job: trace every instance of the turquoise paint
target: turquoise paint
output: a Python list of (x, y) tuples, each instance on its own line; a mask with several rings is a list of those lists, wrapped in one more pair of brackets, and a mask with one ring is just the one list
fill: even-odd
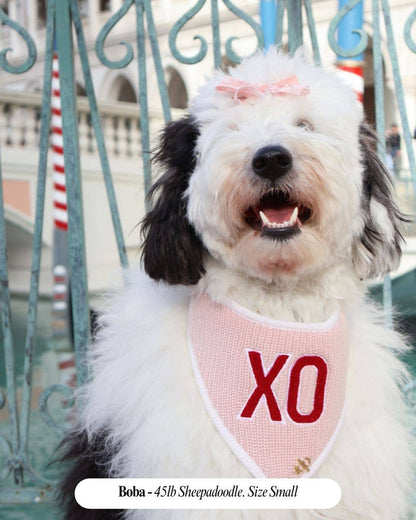
[(30, 286), (26, 335), (25, 348), (24, 376), (22, 386), (21, 431), (20, 455), (23, 460), (27, 459), (28, 455), (30, 412), (30, 405), (32, 389), (33, 359), (35, 344), (35, 332), (37, 317), (38, 300), (43, 228), (48, 154), (51, 107), (51, 86), (53, 51), (54, 15), (55, 17), (54, 2), (50, 1), (48, 7), (47, 16), (45, 57), (40, 128), (39, 157), (37, 176), (36, 206), (33, 239)]
[(0, 51), (0, 69), (4, 69), (6, 72), (14, 74), (20, 74), (28, 71), (35, 63), (37, 55), (36, 45), (33, 39), (24, 28), (9, 18), (0, 6), (0, 20), (4, 25), (8, 26), (22, 37), (27, 47), (28, 54), (24, 62), (18, 66), (11, 65), (5, 56), (14, 49), (7, 48)]
[(416, 53), (416, 41), (412, 38), (411, 33), (414, 22), (415, 24), (416, 18), (416, 7), (407, 20), (404, 29), (404, 38), (407, 45), (412, 52)]
[(90, 113), (100, 161), (109, 204), (121, 267), (128, 268), (128, 262), (126, 248), (114, 189), (107, 152), (104, 139), (97, 101), (93, 84), (86, 43), (84, 35), (77, 0), (70, 0), (71, 9), (78, 45), (87, 96), (90, 107)]
[(88, 295), (84, 226), (80, 171), (77, 111), (76, 106), (73, 57), (74, 53), (72, 37), (72, 24), (69, 0), (58, 0), (55, 5), (55, 15), (56, 41), (59, 60), (59, 68), (61, 103), (65, 108), (62, 112), (63, 144), (64, 152), (66, 186), (68, 205), (68, 234), (70, 265), (70, 284), (72, 301), (77, 303), (73, 307), (73, 331), (77, 373), (77, 385), (83, 384), (87, 377), (87, 370), (85, 358), (86, 349), (89, 342), (89, 318)]

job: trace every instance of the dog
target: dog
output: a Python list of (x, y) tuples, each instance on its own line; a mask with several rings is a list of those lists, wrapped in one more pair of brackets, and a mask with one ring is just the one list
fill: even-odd
[[(406, 412), (398, 384), (406, 378), (406, 371), (396, 355), (407, 348), (403, 336), (385, 327), (382, 313), (367, 298), (366, 281), (397, 268), (401, 254), (403, 217), (394, 202), (391, 176), (377, 156), (375, 134), (363, 120), (363, 111), (352, 90), (332, 72), (308, 63), (300, 53), (291, 58), (274, 49), (249, 57), (227, 74), (219, 70), (201, 89), (191, 104), (188, 115), (165, 126), (154, 158), (161, 174), (151, 190), (152, 208), (143, 220), (142, 269), (130, 273), (125, 287), (111, 298), (100, 319), (100, 327), (90, 355), (92, 379), (81, 391), (82, 410), (79, 424), (69, 437), (66, 457), (74, 462), (61, 486), (67, 519), (186, 519), (307, 520), (316, 518), (343, 520), (399, 520), (407, 515), (413, 456), (404, 419)], [(318, 511), (162, 511), (87, 511), (72, 501), (76, 483), (87, 477), (202, 477), (303, 476), (312, 469), (315, 476), (333, 478), (342, 488), (342, 499), (334, 509)], [(236, 365), (248, 372), (242, 396), (236, 397), (231, 419), (219, 409), (236, 390), (234, 386), (218, 397), (218, 389), (235, 378)], [(326, 414), (332, 425), (326, 438), (318, 427), (308, 448), (303, 448), (308, 427), (315, 428)], [(287, 334), (287, 342), (300, 342), (298, 350), (285, 351), (286, 344), (273, 345), (273, 334)], [(327, 343), (325, 351), (304, 351), (318, 336)], [(245, 427), (261, 439), (260, 447), (249, 446)], [(286, 458), (287, 447), (294, 438), (297, 444), (291, 460)], [(238, 363), (226, 361), (236, 348), (242, 351)], [(289, 434), (282, 438), (265, 435), (287, 427)], [(289, 384), (287, 400), (277, 387)], [(272, 344), (263, 353), (260, 337)]]

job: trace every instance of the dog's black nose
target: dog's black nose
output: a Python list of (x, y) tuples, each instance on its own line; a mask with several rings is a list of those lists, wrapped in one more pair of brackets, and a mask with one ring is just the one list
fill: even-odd
[(252, 160), (252, 168), (254, 172), (261, 177), (274, 181), (279, 177), (288, 172), (292, 166), (292, 156), (288, 150), (281, 146), (267, 146), (258, 150), (255, 154)]

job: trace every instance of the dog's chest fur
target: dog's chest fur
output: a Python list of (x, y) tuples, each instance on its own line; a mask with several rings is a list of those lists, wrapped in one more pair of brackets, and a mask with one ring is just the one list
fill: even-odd
[[(189, 290), (157, 286), (140, 274), (123, 293), (116, 297), (104, 319), (106, 327), (93, 352), (94, 380), (86, 390), (88, 403), (83, 415), (84, 426), (91, 432), (106, 428), (117, 452), (112, 462), (113, 475), (121, 477), (247, 477), (251, 476), (233, 454), (220, 436), (207, 413), (198, 391), (190, 361), (187, 342)], [(405, 510), (405, 482), (409, 482), (409, 451), (406, 430), (401, 421), (403, 413), (400, 396), (394, 379), (403, 368), (386, 346), (400, 347), (400, 337), (376, 324), (378, 316), (366, 303), (353, 310), (344, 305), (349, 327), (349, 358), (346, 414), (336, 443), (317, 475), (338, 480), (343, 492), (342, 503), (334, 510), (321, 513), (321, 518), (358, 519), (397, 519), (400, 511)], [(160, 519), (193, 518), (302, 519), (311, 518), (311, 512), (215, 512), (149, 512), (129, 512), (132, 518)]]

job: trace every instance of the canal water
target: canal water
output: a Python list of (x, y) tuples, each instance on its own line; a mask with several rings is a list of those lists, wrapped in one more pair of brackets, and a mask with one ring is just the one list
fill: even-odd
[[(30, 463), (36, 473), (49, 480), (56, 480), (59, 473), (59, 464), (49, 465), (55, 454), (55, 450), (60, 440), (60, 436), (45, 423), (39, 412), (38, 403), (41, 392), (50, 385), (60, 382), (62, 377), (58, 367), (59, 356), (52, 346), (50, 325), (51, 321), (51, 301), (40, 300), (38, 306), (38, 316), (35, 340), (35, 349), (33, 373), (33, 394), (31, 404), (31, 418), (29, 436)], [(13, 298), (11, 304), (17, 388), (21, 388), (23, 375), (26, 322), (28, 313), (26, 299)], [(54, 504), (21, 504), (4, 506), (0, 504), (0, 520), (59, 520), (59, 512), (55, 509)], [(61, 394), (52, 395), (49, 401), (49, 408), (52, 416), (63, 428), (68, 422), (68, 412), (63, 409), (63, 400)], [(7, 405), (0, 412), (0, 434), (10, 438)], [(5, 367), (2, 348), (0, 351), (0, 388), (5, 389), (6, 385), (5, 374)], [(4, 467), (5, 455), (0, 448), (0, 473)], [(6, 481), (1, 482), (0, 486), (14, 487), (10, 476)], [(0, 346), (3, 339), (0, 335)], [(19, 390), (18, 400), (21, 394)]]

